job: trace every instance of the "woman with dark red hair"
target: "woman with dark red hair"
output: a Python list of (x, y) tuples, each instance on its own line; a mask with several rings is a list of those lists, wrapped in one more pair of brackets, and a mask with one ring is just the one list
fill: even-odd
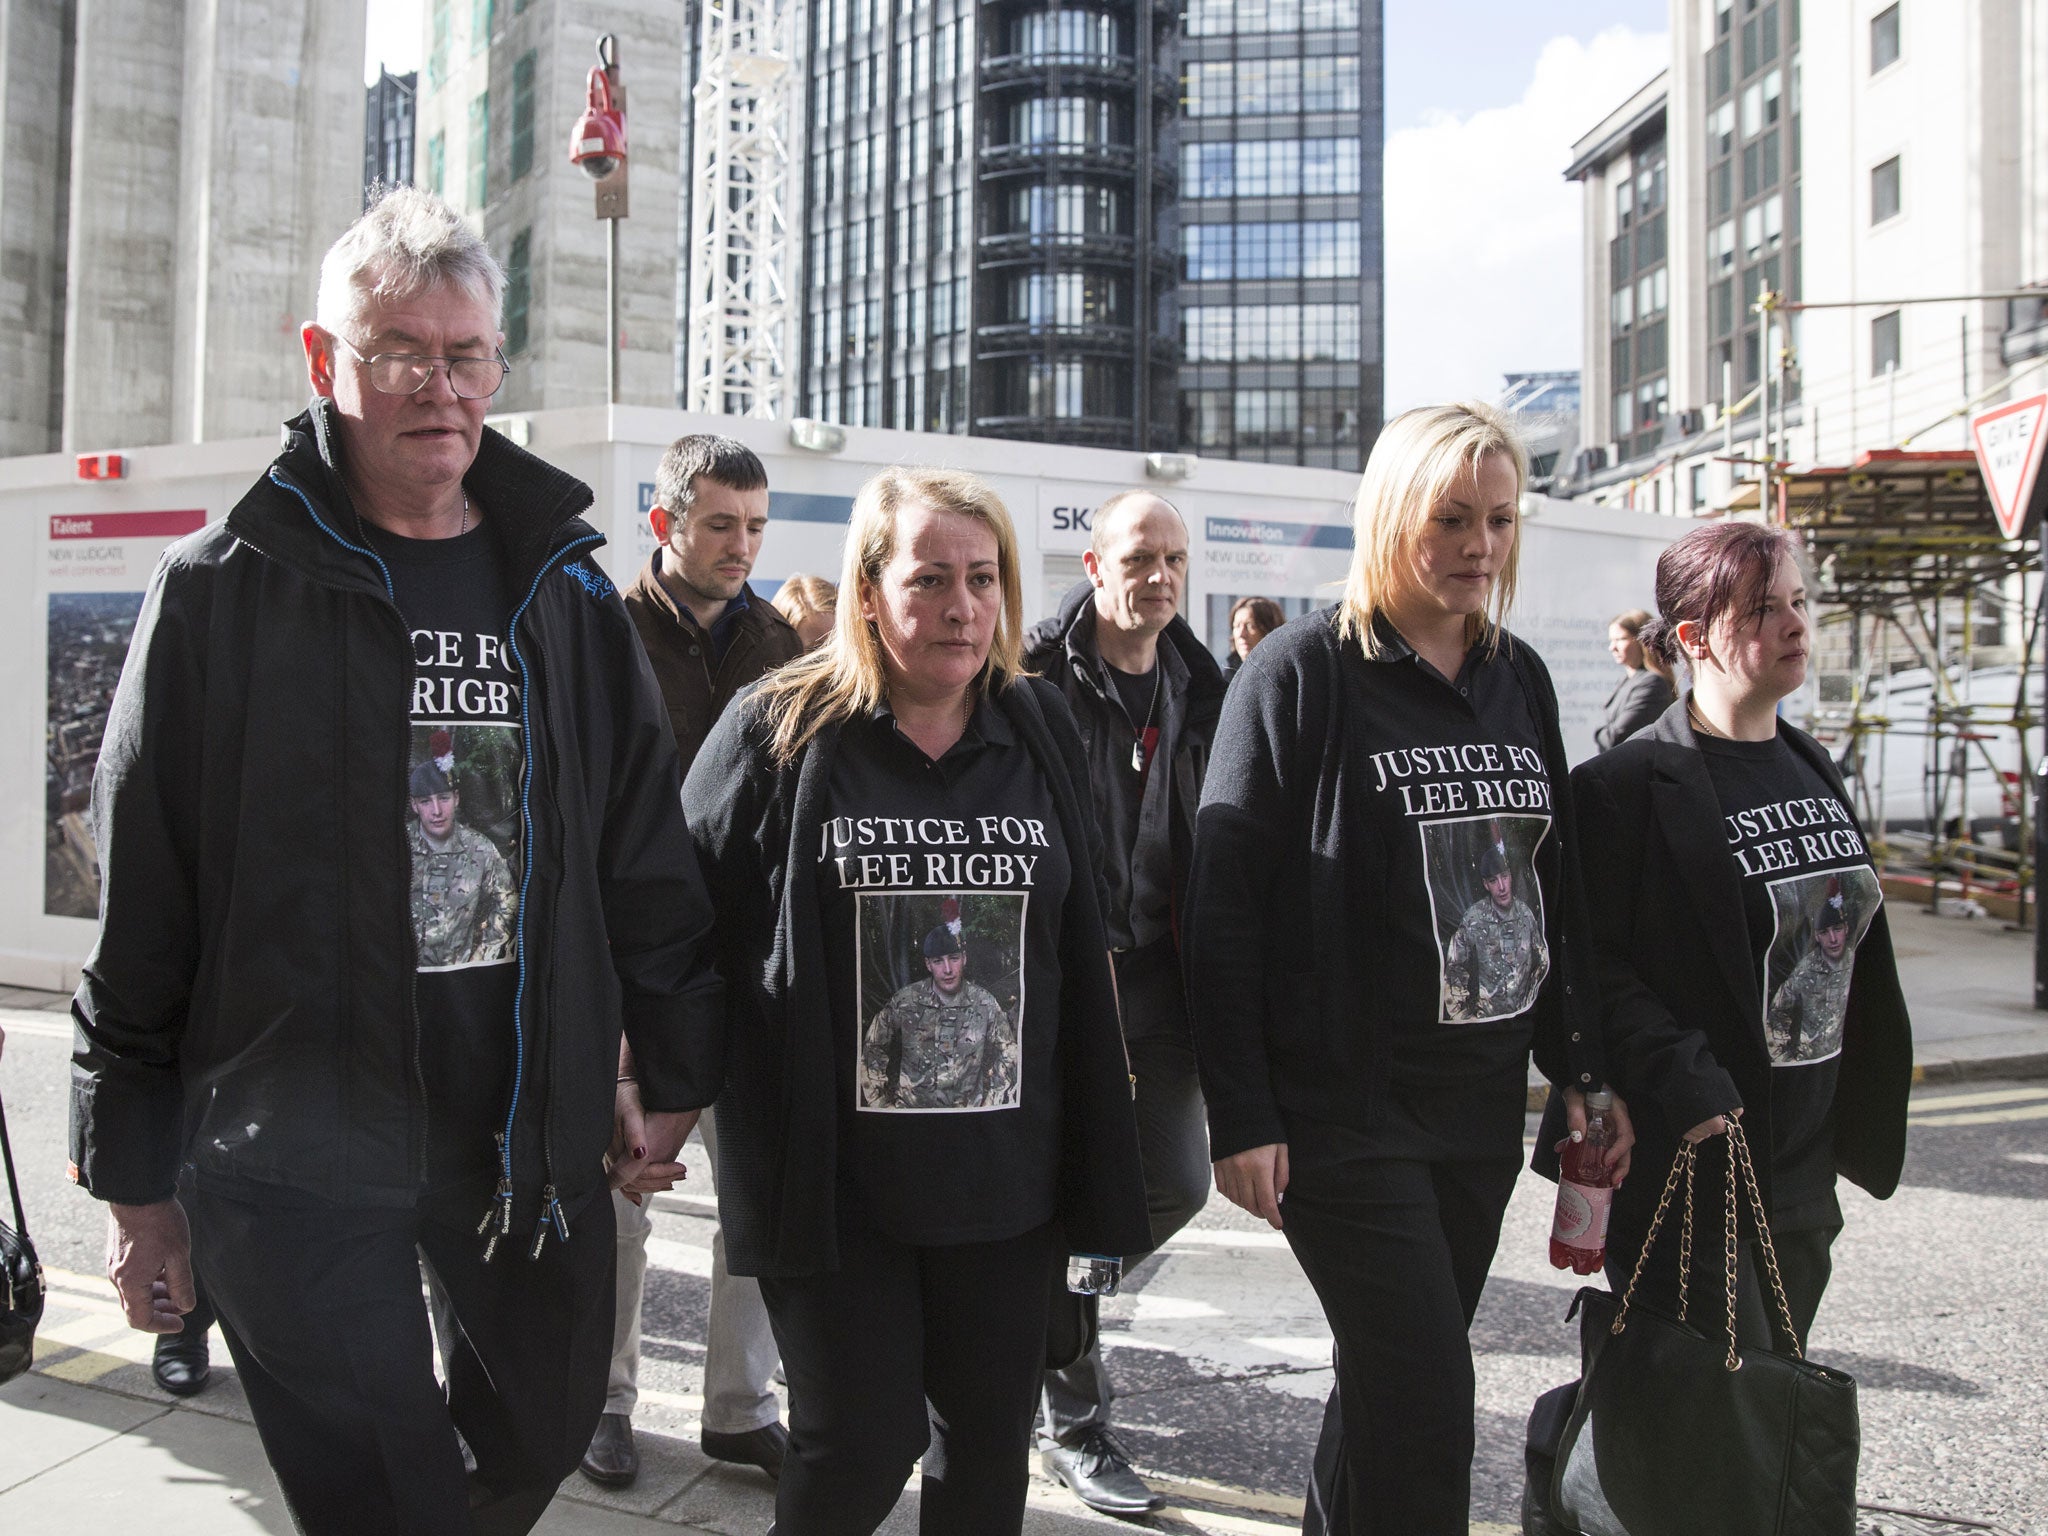
[[(1839, 773), (1815, 740), (1778, 717), (1778, 703), (1804, 683), (1811, 639), (1808, 600), (1792, 534), (1748, 523), (1701, 527), (1670, 546), (1657, 564), (1658, 618), (1641, 628), (1641, 643), (1670, 663), (1684, 655), (1694, 683), (1654, 724), (1571, 774), (1601, 983), (1607, 1073), (1632, 1108), (1643, 1175), (1616, 1192), (1606, 1254), (1611, 1285), (1628, 1283), (1677, 1145), (1718, 1135), (1739, 1115), (1750, 1144), (1795, 1327), (1803, 1341), (1830, 1277), (1830, 1247), (1842, 1224), (1837, 1174), (1884, 1199), (1896, 1188), (1903, 1159), (1912, 1044), (1875, 868)], [(1740, 1329), (1746, 1343), (1785, 1345), (1767, 1316), (1753, 1249), (1741, 1276)], [(1643, 1285), (1668, 1310), (1675, 1305), (1678, 1243), (1659, 1242)], [(1718, 1297), (1722, 1244), (1708, 1239), (1695, 1245), (1695, 1297)], [(1701, 1158), (1700, 1210), (1717, 1218), (1725, 1194), (1726, 1158)]]

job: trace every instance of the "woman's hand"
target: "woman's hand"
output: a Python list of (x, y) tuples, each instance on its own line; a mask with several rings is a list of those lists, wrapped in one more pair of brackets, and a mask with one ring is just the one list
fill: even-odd
[(1695, 1145), (1714, 1136), (1724, 1134), (1731, 1119), (1739, 1119), (1742, 1112), (1739, 1107), (1727, 1115), (1716, 1115), (1684, 1132), (1683, 1139), (1686, 1143)]
[(649, 1194), (668, 1191), (687, 1174), (679, 1159), (681, 1146), (698, 1119), (696, 1110), (676, 1114), (643, 1111), (638, 1082), (623, 1075), (617, 1086), (614, 1137), (606, 1160), (609, 1185), (637, 1205)]
[(1248, 1149), (1213, 1163), (1216, 1186), (1227, 1199), (1254, 1215), (1266, 1220), (1275, 1229), (1282, 1229), (1280, 1201), (1289, 1181), (1287, 1145), (1274, 1143)]
[[(1624, 1182), (1632, 1160), (1632, 1151), (1636, 1138), (1625, 1100), (1610, 1088), (1613, 1103), (1606, 1113), (1613, 1133), (1611, 1144), (1603, 1153), (1603, 1163), (1613, 1172), (1612, 1185), (1617, 1188)], [(1584, 1094), (1576, 1088), (1566, 1087), (1563, 1091), (1569, 1140), (1574, 1142), (1583, 1140), (1588, 1122)], [(1555, 1150), (1562, 1152), (1565, 1143), (1560, 1142)]]

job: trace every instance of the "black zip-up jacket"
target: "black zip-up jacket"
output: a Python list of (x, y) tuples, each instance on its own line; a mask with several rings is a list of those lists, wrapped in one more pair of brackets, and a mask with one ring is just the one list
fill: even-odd
[[(1104, 854), (1112, 891), (1133, 895), (1132, 846), (1137, 830), (1123, 824), (1122, 781), (1131, 774), (1131, 747), (1121, 703), (1105, 695), (1099, 670), (1093, 583), (1083, 580), (1065, 594), (1054, 617), (1040, 622), (1027, 633), (1023, 666), (1058, 686), (1079, 724), (1086, 751), (1092, 798), (1103, 827)], [(1224, 695), (1222, 670), (1182, 616), (1177, 615), (1160, 634), (1161, 664), (1186, 675), (1161, 746), (1169, 781), (1170, 901), (1177, 943), (1180, 917), (1185, 911), (1198, 807)]]
[[(1184, 944), (1196, 1046), (1215, 1159), (1286, 1140), (1289, 1114), (1360, 1130), (1373, 1129), (1387, 1104), (1394, 1030), (1377, 977), (1371, 922), (1388, 898), (1378, 835), (1356, 795), (1373, 774), (1364, 749), (1348, 732), (1343, 667), (1365, 662), (1357, 638), (1339, 639), (1336, 606), (1291, 621), (1255, 647), (1228, 693), (1204, 792)], [(1545, 912), (1554, 964), (1532, 1011), (1534, 1062), (1554, 1084), (1592, 1090), (1604, 1077), (1586, 898), (1575, 855), (1577, 831), (1555, 696), (1547, 670), (1531, 648), (1503, 632), (1499, 654), (1520, 679), (1540, 735), (1557, 830), (1562, 890)]]
[[(170, 1197), (182, 1159), (201, 1173), (349, 1206), (409, 1206), (424, 1175), (427, 1106), (420, 1074), (408, 847), (404, 832), (414, 648), (341, 479), (330, 405), (322, 400), (288, 425), (285, 450), (226, 519), (173, 545), (151, 580), (110, 714), (92, 797), (103, 884), (100, 936), (76, 996), (71, 1145), (77, 1181), (103, 1200), (140, 1204)], [(631, 1039), (647, 1107), (678, 1111), (711, 1102), (721, 1075), (722, 989), (704, 954), (711, 917), (681, 806), (676, 750), (652, 674), (614, 587), (587, 558), (602, 539), (578, 514), (592, 501), (589, 488), (486, 430), (464, 485), (488, 512), (515, 605), (508, 646), (521, 677), (524, 735), (517, 1005), (503, 1027), (524, 1044), (503, 1165), (522, 1227), (555, 1199), (570, 1212), (604, 1186), (621, 1027)]]

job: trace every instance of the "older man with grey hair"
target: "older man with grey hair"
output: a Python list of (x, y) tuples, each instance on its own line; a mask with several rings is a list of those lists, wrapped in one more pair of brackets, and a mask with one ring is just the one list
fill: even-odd
[[(611, 1335), (612, 1187), (668, 1188), (682, 1140), (720, 1085), (721, 992), (703, 952), (711, 918), (680, 806), (676, 750), (655, 682), (615, 589), (594, 563), (589, 489), (482, 427), (507, 368), (497, 348), (503, 277), (481, 241), (437, 197), (403, 187), (377, 202), (330, 250), (303, 343), (314, 402), (287, 426), (284, 450), (225, 520), (173, 546), (153, 577), (109, 719), (92, 806), (104, 881), (101, 935), (76, 998), (72, 1146), (76, 1179), (110, 1207), (109, 1274), (134, 1327), (174, 1333), (204, 1282), (294, 1520), (307, 1532), (528, 1531), (587, 1446), (604, 1399)], [(508, 867), (510, 943), (450, 954), (425, 942), (449, 882), (414, 881), (408, 790), (416, 782), (453, 786), (447, 817)], [(438, 1382), (419, 1274), (423, 1256), (449, 1303), (445, 1390)], [(623, 1030), (636, 1080), (616, 1080)], [(188, 1167), (190, 1216), (171, 1195)]]

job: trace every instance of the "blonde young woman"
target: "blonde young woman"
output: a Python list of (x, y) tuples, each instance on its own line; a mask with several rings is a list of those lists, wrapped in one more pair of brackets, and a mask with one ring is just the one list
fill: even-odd
[(972, 475), (892, 467), (862, 487), (852, 517), (834, 632), (822, 648), (775, 673), (723, 715), (687, 777), (683, 799), (717, 917), (712, 951), (727, 985), (728, 1014), (718, 1187), (730, 1269), (759, 1277), (791, 1389), (790, 1447), (776, 1491), (779, 1536), (867, 1536), (888, 1514), (930, 1439), (919, 1525), (926, 1536), (1000, 1536), (1020, 1530), (1052, 1275), (1070, 1251), (1119, 1256), (1149, 1247), (1135, 1124), (1097, 895), (1097, 840), (1078, 730), (1052, 685), (1019, 674), (1022, 601), (1015, 536), (1002, 502)]
[[(1343, 601), (1283, 626), (1251, 652), (1227, 697), (1201, 806), (1185, 950), (1218, 1188), (1284, 1233), (1323, 1303), (1336, 1343), (1337, 1388), (1325, 1420), (1305, 1530), (1464, 1536), (1474, 1440), (1474, 1377), (1467, 1334), (1520, 1163), (1530, 1052), (1583, 1124), (1582, 1093), (1603, 1085), (1563, 744), (1551, 681), (1538, 656), (1501, 626), (1514, 592), (1525, 455), (1506, 420), (1482, 404), (1411, 410), (1385, 427), (1366, 467), (1356, 506), (1356, 553)], [(1626, 1170), (1627, 1135), (1610, 1159)]]

